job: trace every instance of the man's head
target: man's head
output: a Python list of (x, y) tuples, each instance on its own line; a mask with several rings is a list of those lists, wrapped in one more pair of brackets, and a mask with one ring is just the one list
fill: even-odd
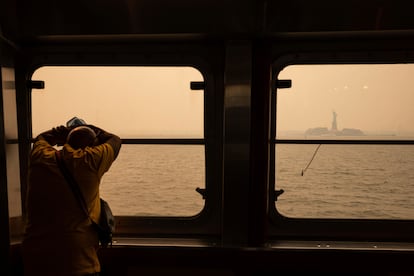
[(88, 146), (93, 146), (96, 138), (96, 134), (95, 133), (90, 127), (84, 126), (79, 126), (70, 131), (67, 137), (67, 142), (72, 148), (77, 149), (82, 149)]

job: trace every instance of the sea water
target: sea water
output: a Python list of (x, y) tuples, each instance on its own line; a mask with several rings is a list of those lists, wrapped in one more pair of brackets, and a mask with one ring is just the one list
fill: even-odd
[[(323, 145), (316, 151), (318, 145), (307, 145), (278, 144), (276, 148), (276, 189), (283, 189), (284, 193), (276, 201), (275, 206), (281, 214), (290, 217), (317, 218), (349, 218), (414, 219), (414, 146), (406, 145)], [(101, 196), (109, 201), (115, 215), (148, 216), (192, 216), (200, 212), (204, 206), (204, 201), (195, 188), (205, 188), (205, 170), (204, 145), (123, 145), (118, 158), (103, 179), (101, 187)], [(314, 160), (310, 161), (315, 153)]]
[(320, 147), (309, 167), (302, 175), (302, 171), (309, 163), (318, 145), (277, 145), (276, 179), (277, 187), (286, 191), (279, 198), (276, 205), (279, 212), (287, 216), (295, 217), (328, 218), (367, 218), (390, 219), (414, 219), (414, 146), (404, 145), (325, 145)]
[(108, 201), (115, 215), (148, 216), (192, 216), (198, 214), (204, 208), (204, 201), (195, 188), (205, 188), (205, 172), (204, 145), (123, 145), (118, 157), (108, 172), (104, 175), (101, 185), (101, 196)]

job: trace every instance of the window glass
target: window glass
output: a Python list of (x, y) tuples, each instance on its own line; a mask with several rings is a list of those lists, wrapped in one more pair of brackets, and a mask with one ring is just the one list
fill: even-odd
[(36, 134), (51, 126), (63, 124), (75, 115), (88, 122), (109, 129), (123, 138), (204, 138), (204, 125), (203, 121), (204, 107), (203, 95), (202, 91), (190, 91), (190, 81), (203, 81), (200, 71), (190, 67), (42, 67), (35, 72), (32, 78), (45, 81), (45, 90), (34, 90), (32, 98), (33, 110), (33, 133)]
[(1, 67), (1, 76), (3, 91), (2, 90), (4, 117), (4, 127), (6, 142), (6, 156), (7, 178), (7, 184), (9, 207), (9, 213), (10, 217), (19, 217), (22, 213), (21, 198), (20, 175), (19, 152), (17, 141), (18, 139), (17, 114), (16, 103), (16, 95), (14, 73), (15, 73), (13, 68)]
[(305, 144), (276, 144), (276, 188), (285, 190), (276, 202), (276, 209), (283, 215), (290, 217), (313, 218), (361, 218), (384, 219), (414, 219), (414, 145), (364, 144), (324, 144), (322, 140), (372, 140), (376, 142), (384, 140), (414, 140), (414, 110), (412, 106), (414, 99), (414, 77), (414, 64), (366, 64), (364, 65), (299, 65), (289, 66), (280, 72), (278, 79), (292, 79), (292, 88), (277, 91), (276, 139), (321, 140), (321, 143)]
[(204, 204), (201, 195), (196, 192), (196, 187), (204, 187), (204, 145), (123, 145), (122, 152), (113, 166), (104, 177), (101, 186), (101, 196), (110, 202), (117, 215), (152, 216), (191, 216), (202, 210)]
[[(32, 90), (33, 136), (54, 126), (63, 125), (74, 116), (84, 119), (88, 123), (98, 126), (123, 138), (172, 138), (176, 139), (187, 138), (204, 139), (204, 92), (190, 90), (190, 81), (204, 81), (200, 71), (190, 67), (42, 67), (35, 72), (32, 79), (45, 81), (45, 90)], [(118, 158), (110, 170), (103, 178), (101, 186), (101, 194), (110, 204), (115, 215), (189, 216), (198, 214), (204, 206), (204, 200), (194, 189), (205, 187), (205, 178), (204, 145), (148, 145), (124, 144)]]

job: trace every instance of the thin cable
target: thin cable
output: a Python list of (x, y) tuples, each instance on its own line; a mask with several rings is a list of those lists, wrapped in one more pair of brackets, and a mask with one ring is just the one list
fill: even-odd
[(319, 144), (314, 153), (311, 159), (305, 168), (306, 169), (302, 169), (301, 175), (303, 176), (306, 171), (311, 164), (315, 157), (318, 151), (322, 144)]
[(0, 40), (2, 40), (3, 41), (16, 50), (19, 50), (19, 47), (12, 41), (8, 39), (4, 36), (3, 35), (1, 31), (1, 28), (0, 31)]

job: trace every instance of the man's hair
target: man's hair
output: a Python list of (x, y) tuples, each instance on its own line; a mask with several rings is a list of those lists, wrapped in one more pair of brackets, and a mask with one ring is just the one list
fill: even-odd
[(67, 142), (72, 148), (77, 149), (83, 149), (88, 146), (92, 146), (94, 143), (96, 136), (95, 132), (89, 127), (85, 126), (78, 126), (69, 132), (67, 139)]

